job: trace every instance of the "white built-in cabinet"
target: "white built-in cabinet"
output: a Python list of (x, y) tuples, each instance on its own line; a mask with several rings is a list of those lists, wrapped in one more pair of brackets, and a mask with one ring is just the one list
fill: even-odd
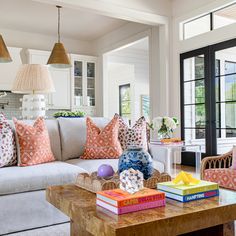
[[(47, 104), (49, 109), (71, 109), (71, 70), (69, 69), (60, 69), (54, 68), (49, 66), (49, 70), (54, 84), (55, 90), (55, 92), (47, 95), (48, 104)], [(46, 65), (51, 52), (47, 51), (31, 50), (27, 50), (28, 59), (28, 63), (33, 64), (41, 64)]]
[(0, 90), (11, 91), (13, 85), (14, 79), (15, 81), (16, 74), (22, 62), (20, 54), (22, 49), (20, 48), (18, 48), (8, 47), (8, 50), (11, 56), (12, 60), (12, 62), (6, 63), (0, 63)]
[[(72, 67), (65, 69), (59, 69), (48, 66), (55, 88), (55, 92), (47, 95), (48, 105), (47, 103), (49, 109), (61, 109), (59, 110), (67, 109), (75, 111), (76, 110), (84, 111), (88, 115), (95, 116), (96, 112), (95, 108), (96, 106), (95, 96), (96, 88), (96, 82), (97, 58), (92, 56), (86, 56), (82, 55), (70, 54), (70, 56)], [(20, 48), (12, 48), (8, 47), (9, 51), (13, 61), (9, 63), (0, 63), (0, 90), (4, 90), (11, 91), (17, 72), (22, 62), (21, 58), (23, 59), (23, 63), (46, 65), (50, 55), (49, 51), (34, 50), (32, 49), (23, 50)]]
[[(96, 65), (97, 59), (96, 57), (79, 55), (72, 54), (68, 56), (70, 56), (72, 67), (67, 69), (58, 69), (51, 67), (49, 67), (54, 84), (56, 92), (49, 95), (48, 98), (48, 105), (49, 109), (67, 109), (84, 111), (87, 115), (91, 116), (95, 116), (95, 108), (96, 100), (95, 102), (96, 79)], [(47, 51), (31, 50), (27, 50), (28, 58), (28, 63), (35, 64), (46, 64), (50, 54), (51, 53)]]
[(97, 59), (96, 57), (71, 54), (71, 61), (72, 65), (71, 74), (71, 100), (72, 110), (77, 110), (84, 111), (87, 115), (94, 116), (96, 113), (95, 107), (96, 105), (95, 97), (96, 87), (96, 67)]

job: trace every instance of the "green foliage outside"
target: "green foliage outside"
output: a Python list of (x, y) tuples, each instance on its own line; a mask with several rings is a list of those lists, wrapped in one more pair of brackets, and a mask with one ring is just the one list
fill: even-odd
[(59, 111), (55, 113), (52, 115), (56, 118), (61, 117), (83, 117), (87, 114), (85, 112), (79, 111)]

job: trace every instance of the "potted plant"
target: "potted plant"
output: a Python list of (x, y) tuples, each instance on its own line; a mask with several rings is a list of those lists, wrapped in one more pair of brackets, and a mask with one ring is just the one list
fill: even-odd
[(160, 139), (169, 139), (172, 137), (174, 130), (178, 127), (179, 123), (178, 119), (176, 117), (170, 118), (172, 117), (157, 117), (155, 118), (154, 118), (151, 125), (151, 129), (155, 131), (157, 131), (158, 137)]
[(62, 117), (67, 118), (77, 118), (84, 117), (86, 115), (85, 112), (79, 111), (59, 111), (55, 113), (52, 115), (56, 118)]

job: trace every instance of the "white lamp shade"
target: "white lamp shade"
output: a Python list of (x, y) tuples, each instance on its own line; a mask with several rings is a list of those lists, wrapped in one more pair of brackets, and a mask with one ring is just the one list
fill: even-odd
[(30, 94), (35, 93), (39, 94), (50, 93), (55, 92), (55, 90), (53, 82), (50, 74), (48, 70), (47, 66), (38, 64), (23, 64), (19, 69), (17, 73), (16, 78), (13, 84), (12, 92), (15, 93)]

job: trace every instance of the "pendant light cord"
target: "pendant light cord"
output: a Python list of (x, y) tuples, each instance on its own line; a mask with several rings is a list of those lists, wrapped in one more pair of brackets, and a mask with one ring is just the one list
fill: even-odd
[(60, 43), (60, 9), (63, 7), (59, 6), (55, 6), (58, 8), (58, 43)]

